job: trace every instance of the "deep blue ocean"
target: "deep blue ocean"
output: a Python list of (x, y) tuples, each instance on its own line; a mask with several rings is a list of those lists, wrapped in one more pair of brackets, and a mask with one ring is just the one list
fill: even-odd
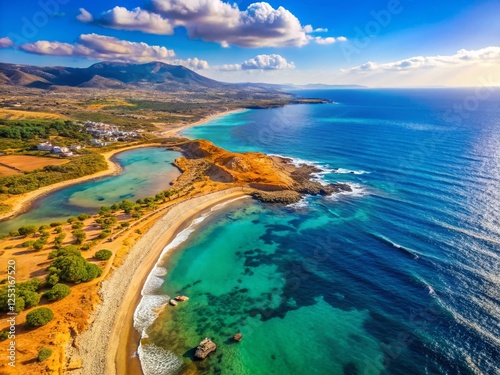
[[(348, 182), (353, 188), (353, 193), (327, 197), (307, 197), (298, 204), (286, 207), (241, 202), (211, 216), (166, 264), (168, 271), (163, 288), (164, 293), (205, 294), (207, 299), (178, 315), (177, 325), (196, 326), (198, 337), (208, 332), (223, 337), (240, 328), (245, 337), (238, 349), (222, 346), (219, 350), (223, 374), (448, 374), (500, 374), (500, 89), (473, 89), (357, 90), (301, 91), (300, 96), (330, 99), (334, 103), (321, 105), (295, 105), (274, 109), (241, 111), (183, 132), (187, 137), (207, 139), (224, 148), (234, 151), (256, 151), (287, 156), (319, 166), (324, 171), (316, 177), (331, 182)], [(245, 316), (263, 323), (245, 332)], [(161, 345), (170, 350), (174, 345), (164, 333)], [(268, 295), (270, 304), (258, 305)], [(271, 286), (268, 291), (261, 280), (267, 280)], [(211, 369), (202, 373), (219, 373)]]

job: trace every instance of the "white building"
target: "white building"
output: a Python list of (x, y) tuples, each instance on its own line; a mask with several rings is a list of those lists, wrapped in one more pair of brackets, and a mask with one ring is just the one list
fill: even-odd
[(53, 146), (52, 151), (55, 154), (68, 153), (71, 151), (66, 147)]
[(37, 149), (40, 151), (52, 151), (53, 147), (54, 146), (50, 143), (44, 142), (45, 143), (40, 143), (37, 145)]

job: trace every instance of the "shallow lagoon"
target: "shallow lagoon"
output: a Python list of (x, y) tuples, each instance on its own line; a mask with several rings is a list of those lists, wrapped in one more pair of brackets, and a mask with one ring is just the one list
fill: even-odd
[(18, 228), (23, 225), (30, 224), (41, 224), (64, 220), (71, 216), (77, 215), (81, 213), (96, 213), (101, 206), (108, 206), (126, 199), (134, 200), (154, 195), (160, 191), (168, 189), (172, 181), (181, 174), (171, 163), (181, 154), (156, 147), (149, 147), (125, 151), (114, 156), (113, 160), (121, 166), (123, 170), (117, 175), (105, 177), (70, 186), (56, 191), (36, 200), (29, 211), (10, 220), (0, 223), (0, 233), (4, 233)]

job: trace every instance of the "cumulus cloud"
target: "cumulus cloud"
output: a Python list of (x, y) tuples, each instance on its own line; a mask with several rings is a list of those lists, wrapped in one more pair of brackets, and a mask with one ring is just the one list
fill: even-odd
[(30, 53), (45, 55), (67, 56), (82, 57), (92, 59), (100, 59), (112, 61), (135, 62), (165, 61), (175, 56), (174, 51), (161, 46), (151, 46), (145, 43), (141, 43), (131, 42), (112, 37), (95, 34), (82, 34), (74, 44), (44, 41), (39, 41), (32, 43), (27, 43), (20, 46), (20, 49)]
[(185, 60), (175, 59), (168, 62), (170, 64), (177, 65), (181, 65), (187, 68), (194, 70), (202, 70), (209, 69), (209, 64), (207, 61), (199, 59), (195, 57), (196, 58), (189, 58)]
[(280, 55), (276, 54), (269, 55), (259, 55), (251, 59), (249, 59), (240, 64), (227, 64), (216, 67), (216, 70), (224, 71), (245, 70), (275, 70), (294, 69), (296, 65), (292, 62), (288, 62), (285, 58)]
[(102, 13), (96, 18), (84, 9), (80, 8), (81, 14), (77, 17), (81, 22), (93, 23), (105, 27), (121, 30), (135, 31), (137, 30), (146, 33), (161, 35), (169, 35), (173, 34), (173, 25), (167, 20), (157, 14), (149, 12), (138, 7), (132, 10), (128, 10), (123, 7), (117, 6), (112, 9)]
[(263, 2), (250, 4), (246, 10), (240, 10), (236, 4), (231, 5), (220, 0), (151, 0), (152, 10), (173, 21), (176, 25), (185, 27), (190, 38), (198, 38), (210, 42), (217, 42), (224, 46), (235, 45), (242, 47), (268, 47), (301, 46), (308, 44), (305, 32), (298, 18), (283, 7), (273, 8), (270, 4)]
[(417, 69), (426, 69), (442, 67), (459, 67), (471, 65), (500, 64), (500, 47), (487, 47), (479, 50), (469, 50), (463, 49), (452, 55), (418, 56), (393, 62), (379, 64), (374, 62), (370, 62), (343, 71), (354, 72), (371, 72), (394, 71), (407, 71)]
[(8, 37), (4, 37), (0, 38), (0, 48), (6, 48), (10, 47), (14, 45), (13, 41)]
[(325, 28), (314, 28), (310, 25), (302, 26), (298, 18), (289, 11), (283, 7), (273, 8), (268, 2), (258, 2), (250, 4), (246, 9), (240, 9), (237, 4), (230, 4), (220, 0), (150, 0), (147, 9), (136, 8), (131, 10), (118, 6), (102, 13), (95, 17), (84, 9), (80, 9), (81, 14), (77, 18), (83, 22), (91, 22), (103, 27), (125, 30), (136, 30), (148, 33), (162, 35), (173, 34), (176, 27), (185, 27), (190, 38), (219, 43), (223, 47), (234, 45), (242, 47), (273, 47), (304, 46), (312, 41), (307, 34), (317, 32), (327, 32)]
[(127, 41), (112, 37), (95, 34), (82, 34), (74, 44), (67, 43), (44, 41), (22, 44), (19, 48), (25, 52), (42, 55), (78, 57), (97, 60), (138, 63), (143, 63), (157, 61), (177, 65), (182, 65), (192, 69), (207, 69), (209, 66), (206, 61), (195, 58), (185, 60), (175, 59), (175, 52), (164, 47), (158, 46), (152, 46), (145, 43), (140, 43)]

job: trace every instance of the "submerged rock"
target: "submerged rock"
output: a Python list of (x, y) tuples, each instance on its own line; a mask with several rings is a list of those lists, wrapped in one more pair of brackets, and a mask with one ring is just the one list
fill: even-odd
[(189, 300), (189, 297), (185, 296), (176, 296), (175, 299), (176, 301), (183, 302)]
[(175, 306), (177, 306), (178, 302), (174, 299), (172, 299), (169, 301), (170, 305)]
[(194, 356), (198, 359), (204, 359), (211, 353), (215, 351), (216, 351), (217, 347), (215, 343), (208, 338), (205, 338), (205, 339), (201, 341), (199, 345), (197, 347)]
[(238, 333), (234, 335), (233, 338), (234, 341), (239, 342), (242, 340), (243, 336), (241, 333)]

